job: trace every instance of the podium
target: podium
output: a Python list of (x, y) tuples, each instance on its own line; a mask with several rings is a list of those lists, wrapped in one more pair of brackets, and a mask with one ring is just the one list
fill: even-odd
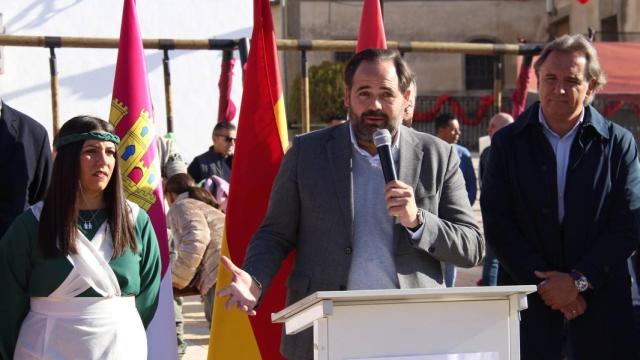
[(325, 291), (317, 292), (272, 315), (272, 322), (284, 323), (286, 334), (294, 334), (313, 326), (314, 348), (314, 359), (321, 360), (389, 359), (408, 360), (508, 360), (520, 360), (519, 329), (519, 312), (527, 308), (526, 295), (536, 291), (536, 286), (502, 286), (498, 287), (470, 287), (343, 291)]

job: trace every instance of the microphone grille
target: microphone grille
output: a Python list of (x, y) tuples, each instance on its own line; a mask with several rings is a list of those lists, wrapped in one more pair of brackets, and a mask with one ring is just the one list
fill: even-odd
[(385, 129), (379, 129), (374, 132), (373, 137), (373, 141), (376, 147), (379, 147), (385, 145), (390, 145), (392, 140), (391, 134), (390, 134), (389, 130)]

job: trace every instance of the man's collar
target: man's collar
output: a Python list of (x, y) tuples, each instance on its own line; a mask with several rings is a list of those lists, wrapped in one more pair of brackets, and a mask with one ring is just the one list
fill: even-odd
[[(609, 138), (607, 123), (602, 115), (592, 106), (589, 105), (584, 107), (583, 114), (583, 128), (590, 127), (596, 130), (597, 133), (604, 138)], [(541, 128), (542, 126), (539, 120), (540, 102), (538, 101), (523, 112), (514, 123), (514, 134), (519, 132), (530, 126), (534, 126), (536, 128)]]
[(585, 112), (585, 109), (581, 112), (577, 121), (573, 128), (568, 132), (565, 135), (561, 136), (549, 127), (548, 122), (544, 115), (542, 108), (543, 107), (540, 107), (538, 113), (538, 120), (541, 125), (548, 131), (550, 132), (559, 138), (562, 139), (572, 134), (577, 131), (577, 130), (583, 121)]
[(604, 138), (608, 139), (610, 136), (608, 131), (608, 127), (606, 119), (592, 106), (590, 105), (585, 107), (585, 112), (584, 110), (585, 115), (584, 126), (588, 126), (594, 128), (598, 134), (600, 134)]

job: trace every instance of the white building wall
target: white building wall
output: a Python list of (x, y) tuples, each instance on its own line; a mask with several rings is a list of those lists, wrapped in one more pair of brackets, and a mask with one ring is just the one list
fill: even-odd
[[(211, 131), (217, 120), (218, 104), (218, 84), (222, 52), (199, 50), (195, 51), (170, 51), (171, 65), (174, 129), (181, 152), (187, 161), (206, 150), (211, 143)], [(118, 38), (120, 31), (123, 0), (1, 0), (0, 7), (6, 34), (19, 35), (101, 37)], [(137, 0), (137, 7), (142, 36), (146, 38), (231, 38), (250, 37), (252, 24), (252, 0), (193, 0), (189, 1), (169, 0)], [(62, 122), (78, 114), (90, 114), (108, 119), (117, 53), (115, 49), (88, 49), (58, 48), (56, 52), (58, 60), (60, 118)], [(49, 49), (5, 46), (3, 50), (4, 71), (0, 76), (0, 97), (11, 106), (31, 116), (44, 125), (52, 137), (52, 117), (49, 74)], [(162, 50), (146, 50), (146, 60), (158, 134), (166, 133), (166, 116), (162, 62)], [(238, 58), (235, 73), (232, 97), (239, 111), (242, 88), (240, 62)]]

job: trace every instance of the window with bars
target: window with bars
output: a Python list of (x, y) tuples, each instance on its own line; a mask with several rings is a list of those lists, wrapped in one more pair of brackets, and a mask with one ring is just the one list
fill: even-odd
[(618, 22), (617, 17), (618, 16), (614, 15), (601, 20), (601, 41), (610, 42), (615, 42), (619, 41), (618, 26)]
[[(465, 85), (467, 90), (482, 90), (493, 89), (494, 75), (495, 71), (494, 67), (495, 57), (493, 56), (479, 55), (465, 55)], [(485, 39), (472, 40), (473, 43), (494, 43), (493, 41)]]

